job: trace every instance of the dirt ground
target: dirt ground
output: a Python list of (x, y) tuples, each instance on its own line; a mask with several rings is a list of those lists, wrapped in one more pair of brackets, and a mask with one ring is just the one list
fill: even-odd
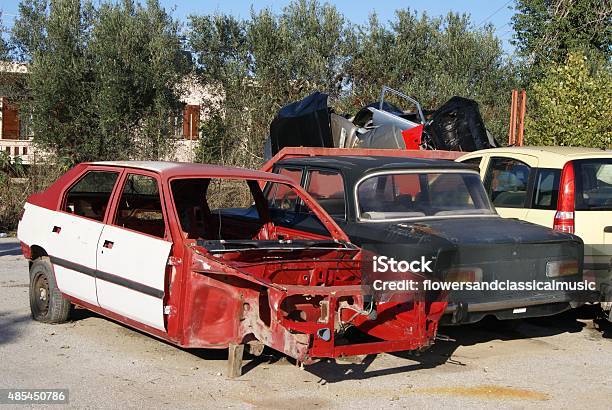
[(514, 328), (490, 328), (482, 325), (442, 328), (441, 332), (457, 342), (439, 342), (430, 350), (418, 356), (402, 353), (368, 357), (360, 364), (322, 362), (300, 369), (272, 351), (265, 352), (263, 356), (246, 362), (245, 373), (241, 378), (230, 380), (224, 377), (227, 352), (211, 350), (184, 351), (97, 315), (79, 309), (73, 322), (60, 325), (48, 325), (32, 321), (29, 314), (27, 265), (14, 239), (0, 239), (0, 388), (68, 388), (71, 408), (293, 408), (364, 408), (379, 409), (392, 407), (547, 408), (609, 408), (612, 401), (612, 329), (608, 324), (592, 320), (594, 310), (584, 308), (554, 317), (525, 321)]

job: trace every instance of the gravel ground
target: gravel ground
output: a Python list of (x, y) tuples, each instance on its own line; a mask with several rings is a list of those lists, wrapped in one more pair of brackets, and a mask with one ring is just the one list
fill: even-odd
[(483, 325), (447, 328), (440, 330), (457, 342), (439, 342), (430, 350), (418, 356), (401, 353), (368, 357), (360, 364), (322, 362), (300, 369), (270, 350), (260, 358), (246, 362), (245, 375), (229, 381), (224, 376), (227, 352), (212, 350), (184, 351), (90, 312), (79, 309), (73, 322), (60, 325), (48, 325), (32, 321), (29, 314), (27, 265), (14, 239), (0, 239), (0, 388), (68, 388), (71, 408), (226, 408), (365, 408), (378, 409), (394, 407), (545, 408), (610, 408), (612, 401), (612, 328), (606, 323), (592, 321), (594, 309), (582, 309), (554, 317), (527, 321), (514, 328), (491, 330)]

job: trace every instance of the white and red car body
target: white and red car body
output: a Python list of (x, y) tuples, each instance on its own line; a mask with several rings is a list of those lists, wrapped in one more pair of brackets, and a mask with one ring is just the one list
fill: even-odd
[[(31, 261), (43, 256), (50, 259), (58, 289), (70, 302), (184, 348), (219, 348), (248, 343), (263, 344), (305, 363), (318, 358), (418, 349), (429, 346), (436, 336), (438, 321), (446, 306), (446, 301), (427, 301), (414, 298), (403, 312), (392, 314), (397, 305), (390, 303), (378, 305), (378, 319), (353, 313), (364, 308), (364, 297), (360, 279), (360, 252), (321, 207), (300, 187), (284, 176), (257, 171), (206, 165), (156, 162), (101, 162), (79, 164), (61, 177), (45, 191), (31, 196), (27, 201), (18, 229), (18, 234), (25, 257)], [(326, 227), (331, 238), (267, 224), (253, 240), (309, 240), (330, 239), (339, 244), (337, 249), (319, 250), (314, 257), (306, 252), (271, 258), (246, 257), (240, 253), (216, 254), (198, 245), (196, 240), (186, 238), (182, 231), (170, 187), (170, 181), (185, 178), (209, 178), (246, 180), (260, 183), (275, 182), (290, 186)], [(158, 183), (165, 223), (165, 237), (160, 238), (115, 225), (113, 219), (127, 174), (135, 174), (154, 177)], [(67, 190), (89, 171), (111, 171), (120, 173), (101, 221), (92, 220), (63, 210)], [(377, 339), (368, 342), (337, 344), (335, 339), (339, 329), (350, 316), (352, 325)], [(298, 321), (291, 312), (297, 309), (301, 313)]]

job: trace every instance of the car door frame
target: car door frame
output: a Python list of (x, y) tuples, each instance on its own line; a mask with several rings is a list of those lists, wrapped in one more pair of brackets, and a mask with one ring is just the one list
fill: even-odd
[[(272, 169), (272, 172), (280, 175), (280, 170), (282, 169), (301, 170), (301, 176), (299, 185), (303, 190), (307, 192), (306, 185), (309, 180), (309, 173), (311, 169), (323, 170), (328, 171), (338, 172), (341, 176), (343, 180), (343, 186), (345, 198), (345, 219), (348, 219), (347, 208), (346, 183), (346, 179), (342, 172), (338, 169), (325, 167), (304, 165), (286, 164), (275, 164)], [(308, 237), (312, 239), (326, 239), (327, 235), (322, 232), (315, 229), (314, 230), (303, 227), (299, 230), (286, 227), (279, 227), (280, 231), (285, 231), (294, 235), (298, 235), (304, 237)], [(299, 213), (304, 205), (301, 199), (300, 199), (293, 210), (294, 213)], [(342, 224), (346, 222), (345, 220), (340, 220), (333, 218), (335, 222), (342, 227)], [(268, 188), (263, 193), (267, 198)], [(308, 235), (304, 235), (307, 231)]]
[(527, 182), (525, 199), (521, 207), (499, 207), (494, 204), (492, 198), (488, 197), (496, 210), (502, 217), (511, 218), (525, 219), (530, 208), (533, 196), (533, 190), (536, 172), (538, 168), (539, 159), (535, 156), (521, 153), (517, 154), (497, 153), (491, 153), (486, 155), (486, 161), (483, 165), (484, 156), (481, 162), (481, 167), (480, 172), (481, 176), (481, 180), (489, 197), (489, 190), (487, 186), (487, 180), (490, 173), (493, 160), (498, 158), (508, 160), (515, 160), (523, 163), (530, 168)]
[(344, 218), (339, 219), (333, 218), (337, 223), (346, 223), (349, 219), (349, 206), (348, 204), (349, 196), (347, 192), (346, 177), (340, 169), (336, 168), (320, 166), (315, 166), (307, 165), (303, 167), (303, 171), (302, 180), (300, 185), (308, 194), (312, 196), (307, 187), (310, 181), (311, 171), (320, 171), (333, 172), (338, 174), (341, 176), (344, 196)]
[[(100, 233), (95, 241), (95, 252), (92, 256), (94, 257), (93, 266), (88, 266), (63, 258), (54, 251), (54, 247), (47, 240), (46, 248), (50, 256), (50, 261), (54, 269), (54, 273), (58, 287), (62, 293), (74, 299), (98, 306), (95, 284), (97, 245), (105, 224), (106, 219), (112, 206), (114, 196), (117, 191), (123, 176), (123, 169), (111, 166), (99, 165), (89, 165), (80, 173), (67, 183), (61, 190), (59, 196), (59, 202), (55, 211), (59, 217), (63, 218), (69, 216), (73, 218), (79, 218), (74, 221), (84, 220), (88, 223), (97, 224), (101, 225)], [(68, 192), (77, 184), (91, 172), (112, 172), (117, 174), (117, 178), (110, 194), (103, 219), (100, 221), (87, 217), (69, 212), (64, 210), (66, 204)], [(61, 277), (58, 281), (57, 266), (87, 277), (81, 279), (91, 278), (93, 282), (92, 284), (91, 295), (87, 296), (77, 294), (71, 290), (66, 292), (67, 288), (63, 287)], [(57, 221), (55, 216), (52, 223), (54, 231), (57, 226), (59, 235), (63, 226), (56, 225)], [(48, 235), (52, 235), (49, 231)]]
[[(167, 333), (169, 328), (168, 321), (168, 312), (165, 311), (169, 297), (168, 287), (169, 277), (169, 270), (168, 260), (174, 254), (175, 244), (172, 233), (169, 216), (171, 214), (167, 208), (166, 193), (163, 180), (159, 174), (155, 172), (138, 168), (124, 168), (123, 172), (115, 188), (111, 203), (104, 220), (104, 225), (117, 229), (126, 231), (132, 234), (142, 235), (146, 237), (167, 242), (170, 244), (168, 252), (168, 257), (164, 266), (163, 281), (163, 294), (160, 298), (162, 305), (162, 319), (164, 324), (163, 329), (159, 326), (153, 326), (138, 319), (117, 311), (112, 308), (104, 307), (102, 303), (99, 303), (100, 307), (104, 309), (127, 318), (131, 321), (156, 330), (160, 332)], [(115, 218), (126, 181), (130, 174), (152, 177), (157, 183), (163, 217), (165, 226), (163, 238), (158, 237), (128, 228), (123, 227), (115, 224)], [(96, 251), (96, 255), (98, 258), (104, 234), (103, 229)], [(111, 271), (107, 273), (121, 278), (121, 275), (113, 274)], [(140, 292), (136, 289), (130, 289), (138, 293)], [(96, 265), (96, 270), (98, 270), (98, 261)]]

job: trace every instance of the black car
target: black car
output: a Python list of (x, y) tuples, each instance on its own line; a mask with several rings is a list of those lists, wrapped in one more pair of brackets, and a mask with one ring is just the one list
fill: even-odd
[[(273, 172), (286, 175), (299, 182), (337, 222), (354, 244), (380, 255), (430, 258), (435, 264), (435, 276), (446, 282), (472, 282), (473, 289), (451, 289), (448, 297), (449, 303), (443, 323), (472, 323), (490, 314), (503, 320), (556, 314), (579, 304), (591, 295), (588, 291), (581, 288), (583, 243), (580, 238), (519, 220), (501, 218), (488, 199), (476, 169), (471, 165), (442, 160), (393, 157), (353, 156), (316, 156), (283, 159), (274, 164)], [(274, 222), (316, 234), (319, 228), (316, 222), (302, 211), (300, 201), (288, 191), (279, 188), (265, 190), (272, 209), (283, 209), (283, 218)], [(488, 288), (478, 283), (489, 283)], [(550, 288), (556, 282), (558, 287)]]

